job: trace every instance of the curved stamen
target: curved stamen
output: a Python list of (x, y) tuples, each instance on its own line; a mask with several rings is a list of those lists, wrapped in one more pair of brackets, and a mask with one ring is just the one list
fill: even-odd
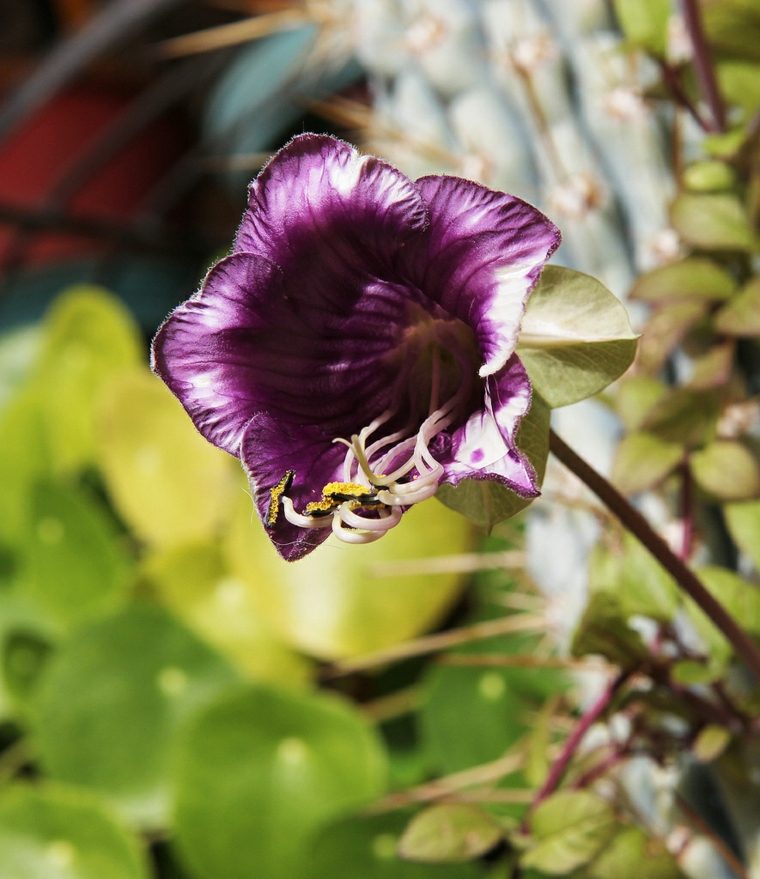
[(380, 518), (371, 519), (359, 515), (350, 509), (348, 505), (345, 504), (340, 507), (339, 513), (340, 519), (347, 525), (352, 528), (373, 531), (381, 531), (385, 532), (389, 530), (397, 524), (401, 517), (402, 511), (398, 508), (390, 510), (387, 513), (381, 514)]

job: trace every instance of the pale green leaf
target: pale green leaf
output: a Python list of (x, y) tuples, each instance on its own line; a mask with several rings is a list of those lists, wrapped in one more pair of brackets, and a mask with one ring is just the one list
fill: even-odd
[(718, 302), (728, 299), (736, 288), (736, 283), (731, 275), (715, 262), (706, 258), (690, 257), (685, 259), (659, 267), (644, 273), (637, 280), (630, 293), (631, 298), (643, 301), (658, 303), (676, 300), (690, 300)]
[(131, 821), (147, 827), (165, 827), (168, 805), (170, 765), (177, 728), (221, 689), (239, 679), (220, 657), (161, 609), (140, 605), (83, 628), (50, 659), (32, 707), (32, 734), (43, 768), (55, 779), (97, 791)]
[(175, 765), (175, 838), (180, 855), (193, 875), (227, 879), (292, 879), (311, 876), (309, 859), (313, 836), (327, 823), (383, 793), (387, 759), (377, 734), (352, 706), (332, 695), (289, 692), (261, 685), (235, 689), (221, 696), (186, 726), (178, 744)]
[(93, 462), (96, 436), (94, 406), (100, 392), (113, 376), (125, 369), (133, 368), (146, 358), (138, 328), (127, 309), (115, 296), (97, 287), (82, 286), (72, 288), (59, 296), (45, 317), (39, 359), (33, 378), (43, 389), (40, 399), (54, 470), (66, 472), (74, 470)]
[(597, 280), (585, 274), (556, 266), (548, 266), (543, 272), (539, 283), (529, 299), (518, 344), (518, 353), (527, 370), (534, 388), (552, 408), (570, 404), (594, 395), (624, 373), (634, 358), (637, 336), (632, 331), (626, 310), (620, 301)]
[(760, 571), (760, 500), (751, 502), (731, 503), (726, 505), (724, 509), (727, 525), (732, 537), (741, 551), (749, 557), (756, 569)]
[(708, 724), (701, 729), (693, 744), (692, 749), (695, 758), (702, 763), (709, 763), (717, 759), (726, 749), (731, 741), (732, 735), (730, 731), (724, 727), (716, 724)]
[(217, 543), (193, 543), (154, 552), (144, 563), (143, 572), (164, 604), (189, 627), (231, 661), (240, 671), (254, 679), (291, 684), (305, 683), (310, 678), (310, 664), (275, 635), (259, 614), (254, 595), (256, 584), (233, 575), (227, 568)]
[(595, 591), (591, 596), (583, 615), (573, 636), (571, 651), (573, 656), (601, 655), (623, 668), (635, 668), (649, 657), (649, 651), (639, 635), (628, 624), (620, 601), (616, 595), (609, 591)]
[(248, 496), (241, 489), (224, 545), (231, 574), (247, 583), (260, 618), (289, 645), (320, 658), (334, 659), (375, 651), (410, 638), (438, 623), (464, 588), (464, 580), (456, 567), (456, 555), (471, 551), (473, 543), (472, 528), (464, 518), (432, 500), (414, 506), (382, 540), (367, 545), (351, 546), (332, 536), (317, 551), (291, 565), (277, 556)]
[(621, 380), (609, 402), (613, 405), (625, 428), (629, 431), (634, 431), (639, 428), (647, 415), (657, 402), (666, 395), (668, 388), (661, 380), (649, 376), (636, 375), (628, 376)]
[(658, 401), (644, 420), (642, 427), (645, 431), (654, 434), (665, 441), (682, 444), (689, 447), (697, 447), (711, 441), (716, 436), (718, 419), (720, 414), (720, 394), (712, 390), (693, 390), (686, 388), (677, 388)]
[(760, 277), (756, 277), (745, 286), (741, 291), (715, 314), (715, 326), (718, 331), (740, 337), (751, 337), (760, 336)]
[(213, 534), (226, 516), (237, 484), (236, 471), (239, 467), (230, 456), (212, 446), (195, 429), (189, 417), (164, 385), (146, 370), (123, 374), (109, 383), (102, 398), (98, 420), (99, 461), (110, 497), (121, 515), (140, 538), (151, 544), (165, 546), (207, 537)]
[(668, 23), (671, 13), (670, 0), (614, 0), (615, 12), (626, 39), (633, 46), (643, 49), (657, 57), (665, 57), (667, 52), (668, 32)]
[(736, 173), (727, 163), (713, 159), (691, 163), (684, 171), (682, 181), (685, 188), (693, 192), (716, 192), (731, 189), (736, 185)]
[(741, 442), (729, 440), (718, 440), (693, 453), (690, 460), (694, 478), (701, 488), (717, 499), (725, 501), (736, 501), (752, 499), (760, 495), (760, 464), (754, 454)]
[(678, 347), (684, 338), (708, 314), (709, 306), (707, 302), (695, 300), (673, 300), (665, 303), (657, 308), (648, 320), (639, 344), (637, 358), (637, 366), (639, 370), (649, 374), (656, 374), (660, 372), (668, 359)]
[(583, 879), (627, 879), (632, 876), (638, 879), (684, 879), (684, 875), (681, 871), (675, 858), (667, 850), (659, 839), (648, 837), (638, 826), (623, 829), (594, 860), (585, 870)]
[(735, 61), (723, 61), (716, 65), (716, 71), (720, 90), (726, 100), (744, 110), (746, 114), (752, 114), (760, 105), (760, 63), (756, 62)]
[(704, 352), (692, 358), (692, 373), (688, 383), (688, 387), (699, 390), (713, 388), (725, 387), (729, 381), (735, 360), (735, 344), (733, 340), (727, 340), (721, 343), (713, 345)]
[(649, 490), (671, 473), (683, 458), (684, 450), (679, 444), (666, 441), (647, 433), (640, 432), (626, 435), (618, 446), (613, 465), (612, 480), (621, 491), (627, 494), (634, 494)]
[(531, 823), (533, 843), (523, 855), (521, 862), (525, 867), (532, 867), (552, 875), (564, 875), (590, 862), (609, 842), (616, 832), (617, 824), (612, 807), (604, 800), (589, 791), (561, 791), (544, 800), (534, 811)]
[[(464, 479), (458, 486), (441, 485), (436, 496), (443, 504), (465, 516), (475, 524), (489, 531), (498, 523), (512, 517), (530, 504), (532, 500), (524, 498), (505, 486), (493, 480)], [(522, 422), (516, 440), (518, 448), (527, 456), (536, 474), (538, 485), (542, 484), (549, 448), (550, 409), (538, 395), (534, 394), (531, 409)]]
[(131, 832), (94, 796), (76, 788), (65, 788), (45, 783), (32, 786), (19, 784), (0, 792), (0, 858), (2, 875), (8, 879), (149, 879), (149, 870), (141, 841)]
[(670, 215), (673, 226), (684, 241), (692, 246), (706, 250), (727, 251), (751, 251), (756, 249), (758, 243), (749, 221), (746, 210), (736, 196), (729, 194), (706, 194), (684, 193), (677, 197), (671, 206)]
[(399, 843), (399, 853), (404, 859), (430, 863), (452, 863), (469, 861), (479, 857), (489, 851), (503, 838), (504, 832), (501, 826), (487, 813), (475, 805), (451, 803), (431, 806), (420, 813), (410, 822)]
[(701, 0), (704, 27), (709, 41), (712, 47), (723, 54), (730, 56), (760, 61), (760, 8), (755, 0)]

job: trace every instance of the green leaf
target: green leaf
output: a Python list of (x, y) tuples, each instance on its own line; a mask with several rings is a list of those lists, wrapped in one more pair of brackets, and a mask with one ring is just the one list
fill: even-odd
[(224, 686), (238, 679), (229, 667), (212, 651), (159, 608), (137, 605), (122, 613), (79, 630), (76, 637), (62, 646), (47, 667), (32, 709), (33, 736), (42, 764), (51, 777), (97, 791), (133, 821), (147, 827), (163, 826), (167, 816), (169, 763), (178, 726)]
[(634, 876), (638, 879), (684, 879), (684, 875), (681, 871), (676, 860), (656, 838), (649, 838), (639, 827), (629, 827), (618, 833), (605, 849), (585, 870), (583, 879), (621, 879)]
[[(438, 490), (436, 496), (443, 504), (467, 517), (473, 523), (489, 531), (497, 524), (513, 516), (529, 505), (533, 500), (524, 498), (500, 483), (490, 480), (465, 479), (458, 486), (442, 485)], [(542, 399), (534, 393), (531, 409), (522, 422), (516, 438), (517, 446), (528, 458), (536, 474), (539, 487), (543, 480), (549, 448), (550, 409)]]
[[(760, 637), (760, 588), (728, 570), (714, 566), (707, 566), (699, 569), (697, 573), (706, 587), (724, 607), (728, 613), (734, 617), (751, 636)], [(733, 648), (713, 623), (697, 605), (690, 601), (685, 605), (698, 633), (705, 643), (715, 664), (722, 664), (729, 660), (733, 653)]]
[(690, 460), (694, 479), (701, 488), (717, 499), (725, 501), (739, 501), (757, 497), (760, 493), (760, 463), (748, 448), (740, 442), (729, 440), (718, 440), (693, 453)]
[(108, 384), (99, 414), (99, 461), (110, 497), (121, 515), (140, 538), (151, 544), (165, 546), (207, 537), (214, 533), (228, 510), (236, 484), (235, 471), (237, 466), (228, 455), (215, 448), (198, 434), (190, 419), (162, 382), (145, 370), (121, 375)]
[(760, 63), (740, 61), (723, 61), (716, 65), (718, 83), (721, 93), (730, 103), (742, 108), (748, 118), (760, 105)]
[(735, 360), (735, 343), (731, 340), (727, 340), (711, 346), (705, 352), (692, 357), (692, 374), (688, 383), (689, 387), (697, 390), (724, 387), (729, 383)]
[(693, 754), (700, 763), (710, 763), (717, 759), (726, 749), (731, 741), (732, 735), (730, 731), (724, 727), (714, 724), (709, 724), (701, 729), (692, 747)]
[(108, 512), (82, 491), (49, 483), (36, 486), (31, 496), (31, 512), (27, 535), (23, 550), (25, 563), (18, 580), (17, 593), (38, 612), (42, 621), (60, 631), (65, 631), (113, 610), (127, 598), (129, 558)]
[(749, 557), (756, 569), (760, 571), (760, 541), (758, 537), (760, 533), (760, 500), (751, 502), (731, 503), (724, 506), (724, 512), (727, 525), (733, 539), (741, 551)]
[(642, 426), (644, 430), (655, 435), (664, 441), (682, 444), (689, 447), (697, 447), (711, 441), (717, 432), (717, 423), (720, 413), (720, 394), (713, 390), (693, 390), (686, 388), (678, 388), (671, 392), (656, 404), (645, 419)]
[(356, 876), (365, 879), (483, 879), (483, 871), (476, 864), (424, 864), (401, 860), (398, 855), (398, 843), (408, 819), (408, 814), (396, 812), (379, 815), (358, 816), (340, 820), (331, 824), (319, 833), (309, 857), (310, 877), (332, 877), (342, 879)]
[(606, 591), (599, 591), (592, 594), (579, 624), (574, 634), (571, 649), (572, 655), (579, 657), (590, 655), (601, 655), (624, 668), (634, 668), (649, 658), (649, 651), (639, 635), (628, 624), (620, 602), (616, 596)]
[(241, 489), (225, 545), (228, 566), (233, 576), (247, 582), (260, 618), (286, 643), (319, 658), (332, 659), (369, 653), (409, 639), (438, 623), (464, 588), (464, 577), (440, 555), (448, 557), (471, 551), (473, 544), (472, 528), (464, 518), (431, 499), (410, 509), (400, 524), (378, 542), (353, 547), (331, 536), (319, 550), (294, 564), (285, 563), (275, 551), (247, 496)]
[(114, 374), (137, 365), (146, 357), (138, 329), (126, 308), (116, 297), (97, 287), (81, 286), (72, 288), (58, 297), (45, 317), (41, 349), (34, 380), (45, 389), (41, 397), (43, 418), (48, 436), (52, 465), (56, 471), (68, 472), (93, 462), (95, 445), (94, 405), (99, 395)]
[(715, 159), (695, 162), (688, 166), (683, 173), (683, 184), (685, 188), (693, 192), (714, 192), (732, 189), (736, 183), (736, 173), (729, 165), (724, 162)]
[(637, 430), (654, 405), (668, 393), (668, 387), (660, 380), (649, 376), (637, 375), (623, 378), (610, 401), (617, 412), (626, 430), (631, 431)]
[(705, 194), (681, 193), (671, 205), (670, 214), (671, 222), (680, 236), (687, 244), (707, 250), (726, 251), (754, 251), (758, 243), (751, 226), (745, 209), (736, 196), (729, 194)]
[(622, 303), (597, 280), (585, 274), (557, 266), (548, 266), (544, 270), (537, 286), (530, 297), (523, 320), (518, 346), (518, 353), (527, 370), (534, 388), (552, 408), (567, 405), (593, 396), (620, 376), (632, 362), (636, 348), (637, 337), (631, 328), (627, 313)]
[(715, 327), (720, 332), (739, 337), (751, 337), (760, 336), (760, 277), (755, 277), (732, 299), (715, 314)]
[(521, 862), (525, 867), (532, 867), (552, 875), (564, 875), (590, 862), (609, 842), (616, 832), (617, 824), (612, 807), (604, 800), (589, 791), (561, 791), (543, 801), (534, 811), (531, 822), (533, 842), (523, 856)]
[(632, 299), (656, 303), (685, 300), (695, 300), (701, 302), (720, 302), (729, 298), (736, 288), (736, 283), (731, 275), (719, 265), (706, 258), (690, 257), (680, 261), (661, 266), (643, 274), (638, 278), (630, 293)]
[(729, 56), (760, 61), (760, 10), (755, 0), (701, 0), (703, 22), (708, 40), (714, 50)]
[(617, 448), (612, 471), (612, 480), (623, 493), (634, 494), (649, 490), (660, 482), (671, 473), (683, 458), (683, 449), (679, 444), (666, 441), (653, 435), (641, 432), (626, 435)]
[(706, 684), (715, 681), (719, 674), (716, 674), (716, 670), (704, 662), (693, 660), (682, 660), (673, 664), (671, 672), (671, 676), (673, 681), (678, 684), (689, 686), (697, 684)]
[(706, 316), (709, 307), (707, 302), (691, 300), (674, 300), (657, 308), (648, 320), (638, 348), (637, 367), (644, 372), (651, 374), (659, 373), (667, 360), (681, 343), (685, 336)]
[(671, 5), (669, 0), (615, 0), (614, 4), (615, 12), (626, 39), (631, 45), (645, 50), (656, 57), (664, 58), (667, 52), (668, 34), (668, 23), (671, 13)]
[(3, 876), (9, 879), (148, 879), (149, 872), (141, 843), (107, 808), (91, 795), (79, 790), (44, 784), (34, 786), (16, 785), (0, 793), (0, 847)]
[(256, 584), (232, 575), (227, 568), (217, 544), (194, 543), (155, 552), (145, 562), (143, 572), (164, 604), (191, 629), (225, 656), (242, 672), (253, 679), (292, 684), (304, 684), (310, 677), (310, 663), (284, 644), (261, 618), (257, 609), (255, 596)]
[(431, 806), (415, 816), (409, 824), (399, 843), (399, 853), (405, 859), (429, 863), (454, 863), (474, 860), (494, 848), (504, 836), (503, 828), (487, 813), (475, 805), (451, 803)]
[(330, 821), (382, 793), (386, 771), (385, 754), (375, 733), (352, 706), (331, 695), (288, 693), (262, 685), (239, 688), (221, 696), (186, 727), (177, 748), (175, 782), (175, 831), (179, 853), (193, 875), (227, 879), (250, 879), (255, 876), (277, 879), (311, 876), (309, 857), (314, 834)]

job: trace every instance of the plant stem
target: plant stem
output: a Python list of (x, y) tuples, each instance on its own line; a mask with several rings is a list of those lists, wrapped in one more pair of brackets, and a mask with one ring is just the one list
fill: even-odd
[(721, 604), (716, 600), (690, 568), (671, 549), (647, 521), (614, 486), (576, 453), (556, 434), (556, 433), (550, 431), (550, 448), (553, 454), (584, 483), (672, 576), (683, 590), (700, 608), (732, 645), (737, 655), (745, 664), (755, 678), (760, 684), (760, 649)]
[(560, 754), (551, 767), (544, 783), (537, 793), (533, 801), (532, 808), (534, 808), (556, 790), (567, 768), (582, 740), (589, 729), (601, 716), (609, 706), (615, 695), (628, 678), (631, 672), (623, 671), (610, 681), (602, 693), (581, 717), (565, 743)]
[(722, 132), (726, 131), (726, 115), (725, 106), (720, 93), (710, 52), (705, 36), (697, 0), (681, 0), (681, 4), (685, 23), (691, 41), (694, 54), (694, 66), (701, 91), (710, 109), (717, 131)]

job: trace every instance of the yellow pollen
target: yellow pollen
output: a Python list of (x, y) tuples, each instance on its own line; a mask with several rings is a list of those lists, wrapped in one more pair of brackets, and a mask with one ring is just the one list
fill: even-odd
[(336, 501), (329, 499), (321, 499), (323, 500), (310, 502), (304, 507), (303, 514), (306, 515), (317, 516), (326, 515), (334, 511), (336, 507)]
[(289, 488), (296, 472), (292, 470), (287, 470), (277, 485), (270, 490), (270, 497), (266, 523), (269, 528), (275, 525), (279, 514), (280, 502), (283, 495)]
[(323, 499), (332, 499), (344, 501), (355, 500), (367, 500), (373, 498), (374, 492), (370, 487), (358, 483), (346, 482), (331, 482), (324, 486), (322, 493)]

